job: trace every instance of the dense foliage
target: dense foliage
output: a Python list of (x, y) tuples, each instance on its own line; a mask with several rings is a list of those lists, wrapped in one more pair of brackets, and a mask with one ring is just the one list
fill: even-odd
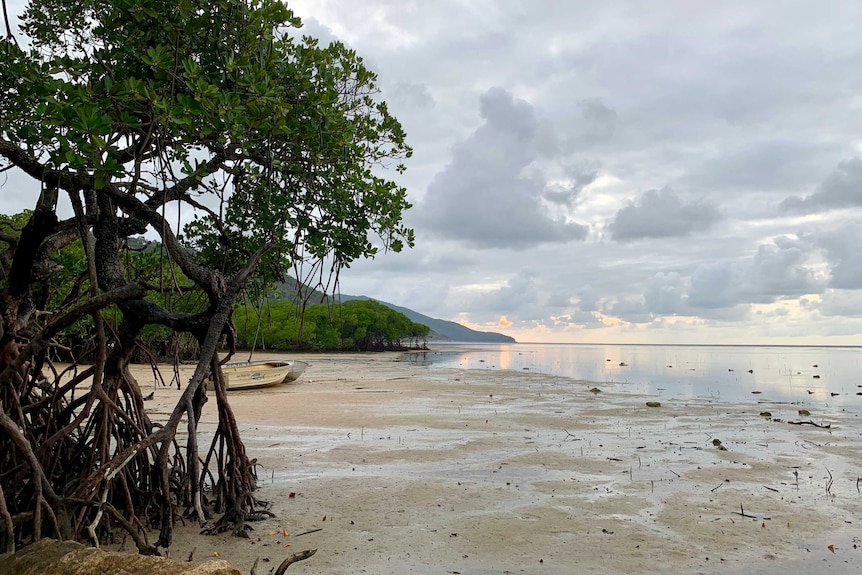
[(352, 300), (340, 304), (328, 305), (324, 304), (308, 306), (304, 311), (288, 302), (273, 302), (264, 307), (262, 315), (258, 313), (258, 309), (246, 306), (239, 307), (235, 312), (237, 345), (246, 349), (259, 348), (273, 350), (301, 349), (322, 350), (378, 351), (395, 350), (424, 346), (430, 330), (427, 326), (413, 322), (407, 316), (375, 301), (369, 300)]
[[(355, 53), (339, 43), (323, 46), (298, 34), (299, 20), (278, 0), (31, 0), (21, 18), (26, 39), (7, 34), (0, 44), (0, 171), (12, 170), (8, 183), (20, 197), (32, 190), (32, 212), (0, 219), (0, 552), (49, 536), (100, 541), (119, 528), (132, 537), (142, 552), (155, 553), (170, 545), (173, 525), (182, 512), (204, 524), (214, 511), (222, 516), (206, 525), (211, 533), (228, 529), (244, 535), (246, 520), (255, 517), (254, 475), (226, 397), (217, 348), (234, 349), (232, 313), (240, 295), (250, 290), (249, 300), (259, 301), (266, 286), (289, 270), (307, 283), (310, 276), (322, 285), (352, 260), (413, 244), (413, 232), (402, 225), (402, 212), (408, 208), (405, 189), (378, 175), (387, 165), (399, 169), (410, 152), (400, 126), (376, 95), (375, 76)], [(127, 369), (133, 354), (152, 355), (145, 343), (153, 333), (186, 337), (199, 347), (199, 362), (178, 403), (165, 421), (153, 422), (146, 413), (140, 388)], [(73, 333), (92, 351), (93, 365), (60, 369), (50, 361), (60, 334)], [(207, 452), (198, 453), (196, 426), (208, 394), (202, 382), (211, 374), (220, 422)], [(158, 250), (142, 250), (133, 238), (142, 234), (159, 240)], [(182, 421), (188, 436), (180, 445), (175, 438)], [(146, 536), (151, 526), (160, 529), (154, 544)]]

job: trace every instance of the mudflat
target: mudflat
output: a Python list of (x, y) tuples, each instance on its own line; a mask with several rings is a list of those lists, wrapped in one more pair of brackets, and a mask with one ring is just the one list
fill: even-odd
[[(613, 383), (588, 382), (527, 372), (431, 368), (402, 360), (400, 353), (291, 355), (312, 364), (296, 384), (229, 394), (250, 457), (258, 460), (259, 498), (270, 502), (275, 518), (253, 523), (249, 539), (200, 535), (197, 524), (178, 528), (169, 556), (200, 560), (220, 556), (248, 574), (257, 560), (257, 575), (267, 573), (292, 552), (318, 548), (315, 556), (290, 566), (289, 573), (341, 574), (640, 573), (717, 573), (777, 574), (792, 571), (815, 573), (856, 573), (862, 570), (862, 427), (859, 414), (823, 406), (800, 415), (800, 406), (760, 402), (730, 403), (709, 399), (671, 399), (632, 395)], [(173, 406), (180, 390), (154, 385), (150, 368), (135, 368), (144, 393), (155, 392), (147, 407), (156, 420)], [(202, 447), (214, 427), (214, 398), (204, 413)], [(179, 370), (180, 386), (191, 376), (191, 369)]]

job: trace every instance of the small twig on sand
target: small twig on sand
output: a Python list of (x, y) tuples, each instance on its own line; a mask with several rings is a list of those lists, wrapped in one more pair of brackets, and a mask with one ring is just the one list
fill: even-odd
[(282, 575), (291, 564), (300, 561), (307, 559), (314, 555), (318, 549), (312, 549), (294, 553), (286, 558), (278, 567), (275, 571), (273, 575)]
[(718, 490), (724, 483), (720, 483), (709, 491), (714, 492)]
[(826, 484), (826, 493), (831, 496), (831, 489), (833, 482), (833, 477), (830, 471), (829, 471), (827, 467), (826, 470), (829, 476), (829, 478)]
[(567, 437), (571, 437), (572, 438), (575, 440), (580, 440), (580, 438), (578, 438), (574, 435), (569, 432), (568, 430), (564, 429), (563, 430), (567, 435)]
[(194, 547), (189, 554), (187, 561), (188, 562), (192, 562), (196, 549), (196, 547)]
[(744, 511), (743, 506), (744, 505), (740, 504), (740, 512), (732, 512), (746, 518), (749, 518), (756, 519), (758, 518), (754, 515), (746, 514)]
[(778, 493), (780, 491), (777, 489), (773, 488), (764, 485), (763, 487), (771, 491)]
[(322, 531), (322, 528), (318, 528), (310, 530), (298, 534), (294, 537), (304, 536), (303, 535), (314, 533), (317, 532)]

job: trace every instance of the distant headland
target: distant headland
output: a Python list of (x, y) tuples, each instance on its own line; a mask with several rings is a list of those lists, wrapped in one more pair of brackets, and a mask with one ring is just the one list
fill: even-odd
[(431, 330), (428, 341), (451, 341), (477, 343), (517, 343), (515, 339), (507, 335), (495, 332), (486, 332), (471, 329), (455, 322), (433, 318), (404, 307), (364, 296), (342, 295), (338, 298), (342, 301), (359, 300), (373, 300), (407, 316), (413, 322), (427, 325)]

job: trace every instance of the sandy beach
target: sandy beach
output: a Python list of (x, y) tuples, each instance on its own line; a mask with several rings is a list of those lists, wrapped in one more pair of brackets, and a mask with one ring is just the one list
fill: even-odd
[[(179, 529), (169, 556), (202, 560), (218, 554), (247, 574), (258, 559), (257, 575), (267, 573), (291, 552), (317, 548), (316, 556), (291, 566), (288, 573), (330, 574), (651, 573), (858, 573), (862, 568), (862, 422), (857, 414), (836, 409), (814, 409), (802, 417), (792, 404), (730, 403), (706, 399), (661, 400), (660, 408), (645, 405), (656, 398), (623, 393), (615, 384), (587, 382), (533, 373), (433, 368), (401, 360), (400, 353), (293, 355), (312, 364), (297, 384), (230, 394), (250, 457), (259, 461), (260, 498), (271, 502), (276, 518), (254, 523), (250, 539), (201, 535), (193, 524)], [(156, 390), (148, 406), (155, 419), (172, 407), (179, 393), (176, 388), (155, 387), (148, 368), (136, 372), (144, 391)], [(212, 431), (214, 401), (208, 402), (202, 432)]]

